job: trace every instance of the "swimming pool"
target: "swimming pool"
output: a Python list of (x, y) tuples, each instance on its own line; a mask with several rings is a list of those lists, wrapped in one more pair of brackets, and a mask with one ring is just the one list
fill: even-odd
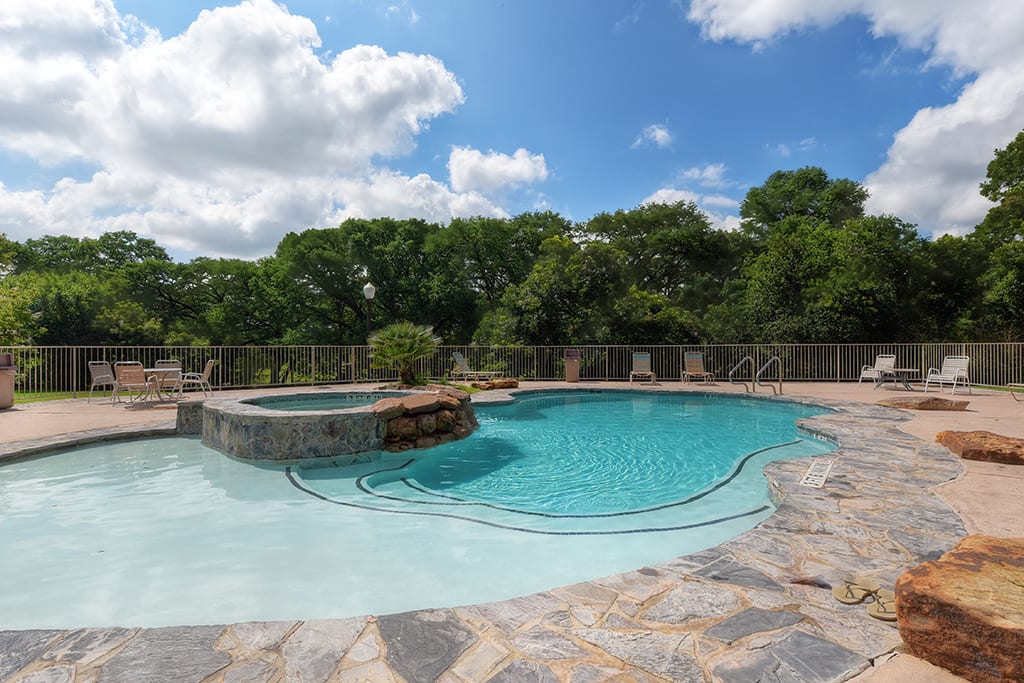
[[(192, 439), (180, 437), (98, 445), (0, 467), (0, 534), (6, 555), (0, 573), (0, 628), (64, 628), (89, 625), (153, 626), (266, 620), (331, 618), (498, 600), (632, 569), (719, 544), (767, 517), (772, 510), (761, 469), (769, 460), (818, 454), (831, 446), (798, 432), (793, 421), (825, 409), (781, 402), (695, 395), (575, 392), (521, 397), (515, 405), (478, 407), (481, 429), (470, 438), (423, 452), (411, 463), (408, 454), (381, 454), (374, 462), (342, 468), (257, 466), (232, 460)], [(730, 435), (732, 452), (702, 468), (695, 466), (695, 449), (723, 442)], [(581, 490), (553, 492), (558, 480), (580, 483)], [(601, 465), (618, 458), (608, 477)], [(685, 480), (688, 488), (663, 484)], [(757, 427), (764, 440), (750, 437)], [(704, 417), (715, 426), (699, 427)]]

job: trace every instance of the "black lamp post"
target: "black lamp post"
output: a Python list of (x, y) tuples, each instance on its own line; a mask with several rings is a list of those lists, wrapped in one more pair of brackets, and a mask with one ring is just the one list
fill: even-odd
[(372, 283), (368, 282), (363, 286), (363, 293), (367, 303), (367, 340), (368, 342), (371, 330), (371, 323), (372, 305), (376, 290), (375, 286)]

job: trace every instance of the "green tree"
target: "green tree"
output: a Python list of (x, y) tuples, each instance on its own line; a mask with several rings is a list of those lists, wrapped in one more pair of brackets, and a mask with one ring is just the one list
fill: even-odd
[(987, 179), (980, 185), (982, 195), (998, 204), (989, 210), (984, 219), (969, 237), (987, 255), (985, 272), (978, 278), (983, 292), (977, 314), (979, 326), (991, 339), (1018, 340), (1024, 338), (1024, 305), (1021, 298), (1024, 275), (1021, 244), (1024, 239), (1024, 131), (1022, 131), (1003, 149), (997, 149), (987, 169)]
[(750, 234), (758, 238), (763, 238), (771, 231), (772, 227), (788, 217), (802, 217), (825, 223), (833, 227), (839, 227), (848, 219), (858, 218), (864, 215), (863, 206), (868, 196), (867, 190), (857, 182), (846, 179), (830, 179), (823, 169), (816, 167), (805, 167), (794, 171), (777, 171), (770, 176), (763, 185), (750, 189), (741, 204), (740, 211), (744, 229)]
[(372, 368), (398, 369), (401, 384), (412, 385), (416, 383), (416, 378), (414, 366), (416, 361), (432, 356), (441, 342), (440, 338), (433, 334), (432, 328), (415, 324), (407, 321), (401, 321), (387, 326), (374, 332), (369, 339)]

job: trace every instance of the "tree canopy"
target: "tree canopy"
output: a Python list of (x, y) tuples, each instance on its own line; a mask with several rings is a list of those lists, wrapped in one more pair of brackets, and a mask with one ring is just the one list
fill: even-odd
[[(567, 344), (673, 344), (759, 342), (856, 342), (1024, 340), (1024, 130), (995, 154), (980, 190), (994, 205), (973, 232), (930, 240), (897, 216), (865, 214), (866, 190), (858, 181), (831, 178), (816, 166), (776, 172), (748, 192), (740, 206), (741, 230), (721, 230), (692, 202), (642, 205), (575, 223), (553, 212), (528, 213), (509, 218), (457, 218), (446, 226), (415, 219), (350, 219), (333, 228), (302, 230), (285, 234), (273, 255), (255, 261), (203, 258), (176, 264), (155, 241), (122, 230), (91, 238), (45, 236), (20, 243), (0, 236), (0, 344), (365, 344), (367, 315), (376, 329), (401, 321), (429, 328), (446, 343), (558, 345)], [(371, 281), (379, 291), (371, 309), (361, 291)]]

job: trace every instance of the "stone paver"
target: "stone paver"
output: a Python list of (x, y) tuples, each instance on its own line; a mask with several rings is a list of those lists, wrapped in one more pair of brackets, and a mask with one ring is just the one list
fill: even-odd
[[(822, 399), (837, 412), (800, 421), (803, 428), (839, 443), (832, 474), (821, 490), (798, 486), (807, 461), (779, 461), (764, 468), (780, 509), (759, 526), (719, 546), (647, 568), (496, 603), (339, 620), (146, 629), (80, 629), (65, 631), (0, 632), (0, 681), (238, 681), (242, 680), (353, 681), (359, 680), (406, 681), (651, 681), (842, 681), (853, 677), (900, 643), (896, 629), (871, 619), (862, 606), (841, 605), (823, 588), (790, 581), (810, 573), (831, 582), (863, 572), (889, 584), (908, 567), (947, 551), (966, 533), (963, 520), (928, 488), (958, 477), (962, 466), (945, 448), (900, 431), (909, 414), (882, 406)], [(17, 453), (16, 446), (7, 443), (2, 450)], [(498, 391), (485, 400), (503, 400)]]

